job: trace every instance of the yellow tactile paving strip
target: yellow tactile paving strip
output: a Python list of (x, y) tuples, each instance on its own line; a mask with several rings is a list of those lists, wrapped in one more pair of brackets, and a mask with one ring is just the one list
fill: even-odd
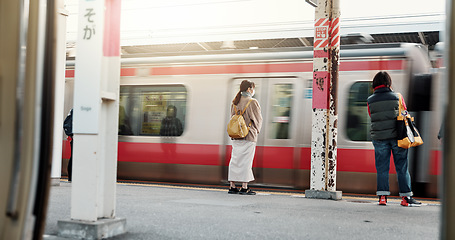
[[(119, 185), (149, 186), (166, 188), (179, 189), (197, 190), (212, 191), (223, 192), (227, 191), (227, 188), (209, 187), (203, 185), (197, 186), (186, 185), (182, 184), (176, 185), (171, 184), (149, 183), (125, 182), (118, 182)], [(343, 195), (342, 200), (357, 202), (370, 202), (374, 203), (378, 201), (377, 196), (369, 195), (354, 195), (346, 194), (348, 195)], [(279, 195), (297, 197), (305, 197), (305, 194), (301, 192), (287, 192), (275, 191), (256, 189), (257, 195)], [(429, 199), (415, 198), (424, 204), (431, 205), (439, 205), (442, 203), (437, 199)], [(389, 197), (388, 200), (389, 203), (395, 203), (399, 204), (402, 200), (395, 196), (393, 197)]]

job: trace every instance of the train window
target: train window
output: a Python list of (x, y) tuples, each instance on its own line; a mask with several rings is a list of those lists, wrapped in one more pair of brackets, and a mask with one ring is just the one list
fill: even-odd
[(356, 82), (351, 86), (349, 94), (348, 106), (347, 121), (347, 135), (350, 140), (357, 141), (367, 141), (371, 140), (370, 133), (370, 118), (368, 112), (367, 99), (373, 92), (372, 86), (371, 82)]
[(271, 104), (272, 102), (271, 111), (270, 136), (271, 139), (289, 139), (289, 127), (291, 114), (291, 110), (293, 95), (293, 89), (292, 84), (274, 84), (272, 87), (272, 91)]
[(162, 86), (122, 86), (120, 90), (119, 123), (119, 135), (152, 136), (179, 136), (183, 134), (185, 124), (187, 93), (186, 88), (182, 85), (170, 85)]

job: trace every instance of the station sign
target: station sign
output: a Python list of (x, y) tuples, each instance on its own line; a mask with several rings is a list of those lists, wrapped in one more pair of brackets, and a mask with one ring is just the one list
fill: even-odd
[(75, 65), (74, 98), (73, 120), (74, 120), (73, 132), (77, 134), (98, 134), (99, 130), (99, 113), (101, 106), (101, 96), (100, 92), (101, 86), (103, 50), (104, 14), (104, 0), (81, 0), (79, 4), (78, 29), (78, 37), (76, 45), (77, 49)]

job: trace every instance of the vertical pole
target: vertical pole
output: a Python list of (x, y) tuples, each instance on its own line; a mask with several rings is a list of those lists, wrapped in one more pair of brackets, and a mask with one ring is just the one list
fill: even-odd
[(339, 0), (333, 0), (332, 3), (331, 26), (329, 31), (330, 37), (330, 42), (329, 57), (332, 58), (328, 61), (332, 64), (329, 67), (331, 79), (330, 83), (329, 102), (329, 107), (328, 111), (329, 117), (329, 128), (327, 133), (328, 139), (327, 146), (327, 158), (328, 160), (326, 165), (327, 179), (326, 189), (329, 191), (336, 191), (336, 173), (337, 151), (337, 129), (338, 115), (337, 111), (338, 97), (337, 92), (338, 88), (339, 68), (340, 35), (340, 11)]
[(313, 70), (313, 107), (312, 126), (310, 190), (306, 190), (306, 197), (318, 198), (341, 199), (341, 192), (336, 191), (336, 169), (337, 147), (337, 95), (338, 73), (340, 38), (339, 27), (340, 21), (339, 0), (326, 0), (318, 2), (315, 13), (315, 26), (314, 47)]
[(102, 140), (100, 146), (103, 161), (101, 163), (100, 168), (102, 172), (102, 181), (100, 181), (100, 201), (103, 203), (98, 218), (115, 218), (116, 185), (117, 177), (117, 156), (118, 134), (120, 76), (120, 24), (121, 0), (105, 0), (105, 22), (103, 52), (103, 58), (104, 70), (101, 80), (101, 96), (102, 102), (100, 127)]
[(444, 122), (445, 126), (444, 125), (443, 152), (443, 158), (442, 193), (442, 202), (443, 202), (441, 214), (441, 239), (455, 239), (455, 228), (453, 227), (455, 222), (455, 208), (454, 204), (455, 198), (455, 174), (455, 163), (453, 160), (455, 157), (455, 152), (453, 147), (455, 142), (455, 128), (449, 119), (454, 119), (455, 115), (455, 97), (451, 94), (455, 89), (455, 49), (452, 44), (455, 44), (455, 6), (452, 1), (447, 1), (447, 13), (445, 47), (447, 48), (445, 52), (444, 61), (446, 64), (445, 81), (447, 81), (448, 86), (448, 90), (446, 93), (448, 100)]
[(74, 91), (73, 132), (73, 173), (71, 205), (71, 218), (77, 220), (96, 221), (98, 217), (98, 183), (100, 180), (100, 175), (99, 162), (101, 161), (99, 143), (101, 141), (99, 128), (101, 101), (101, 97), (100, 93), (103, 64), (102, 63), (102, 51), (104, 24), (104, 0), (99, 0), (89, 1), (79, 0), (78, 27), (77, 52), (76, 61)]
[(96, 0), (90, 1), (80, 0), (79, 5), (79, 32), (77, 45), (78, 51), (76, 59), (73, 133), (74, 131), (73, 170), (74, 178), (72, 192), (72, 201), (71, 218), (80, 220), (95, 221), (99, 218), (115, 218), (115, 191), (117, 163), (118, 104), (120, 67), (120, 0)]
[(73, 129), (74, 136), (72, 196), (71, 197), (71, 221), (59, 221), (59, 235), (63, 237), (98, 239), (111, 237), (125, 232), (126, 218), (116, 218), (115, 213), (117, 161), (118, 118), (120, 71), (120, 12), (121, 0), (79, 0), (79, 25), (78, 34), (74, 92)]
[(56, 2), (58, 13), (56, 19), (56, 25), (57, 29), (56, 36), (56, 64), (54, 99), (54, 122), (53, 145), (52, 160), (51, 183), (53, 185), (60, 185), (62, 161), (62, 150), (63, 130), (64, 102), (65, 80), (65, 60), (66, 38), (66, 20), (69, 12), (64, 9), (64, 0), (58, 0)]

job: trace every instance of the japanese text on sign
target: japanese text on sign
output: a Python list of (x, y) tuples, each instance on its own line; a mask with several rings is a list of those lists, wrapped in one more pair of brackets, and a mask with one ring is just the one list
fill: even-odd
[(318, 39), (323, 39), (327, 38), (327, 34), (328, 28), (327, 26), (322, 26), (320, 27), (315, 27), (316, 35), (315, 33), (315, 38)]
[(95, 15), (94, 9), (92, 8), (87, 8), (86, 11), (86, 15), (85, 13), (84, 17), (86, 20), (86, 24), (84, 30), (84, 34), (83, 39), (88, 40), (90, 40), (93, 34), (94, 36), (95, 34), (95, 26), (96, 26), (94, 21), (91, 17)]

